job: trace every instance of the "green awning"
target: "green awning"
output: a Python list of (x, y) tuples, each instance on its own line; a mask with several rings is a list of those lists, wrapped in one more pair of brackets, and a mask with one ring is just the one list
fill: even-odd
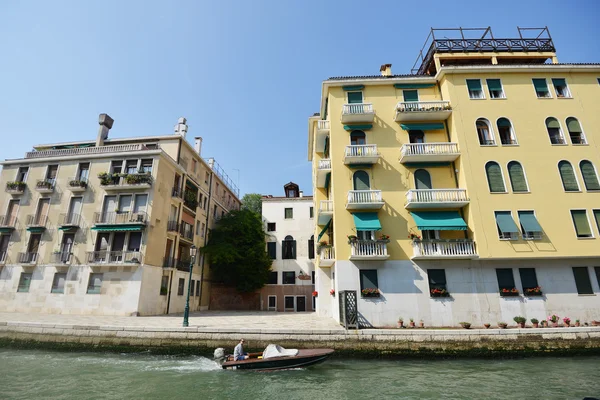
[(502, 91), (502, 87), (500, 79), (487, 79), (487, 83), (488, 87), (489, 90), (500, 91)]
[(554, 86), (566, 86), (566, 80), (562, 78), (552, 78), (552, 82)]
[(355, 225), (357, 231), (362, 231), (381, 230), (382, 228), (376, 212), (359, 212), (353, 214)]
[(318, 236), (317, 241), (318, 242), (320, 242), (320, 240), (326, 232), (330, 226), (332, 221), (332, 219), (330, 219), (325, 226), (321, 231)]
[(144, 229), (144, 225), (133, 225), (125, 224), (123, 225), (97, 225), (91, 228), (91, 230), (102, 232), (138, 232)]
[(506, 127), (510, 128), (511, 126), (511, 124), (509, 120), (505, 118), (499, 118), (497, 122), (498, 127)]
[(533, 79), (533, 84), (536, 91), (541, 92), (548, 92), (548, 89), (546, 79)]
[(512, 217), (510, 212), (496, 212), (496, 222), (500, 230), (504, 233), (518, 233), (519, 230)]
[(27, 227), (27, 231), (34, 233), (41, 233), (45, 231), (46, 229), (45, 227), (41, 226), (33, 226), (31, 227)]
[(13, 227), (0, 227), (0, 233), (11, 233), (14, 229)]
[(467, 79), (466, 81), (468, 88), (468, 90), (473, 91), (480, 91), (482, 90), (481, 81), (478, 79)]
[(330, 184), (331, 172), (328, 172), (325, 177), (325, 181), (324, 188), (328, 189)]
[(395, 89), (417, 89), (434, 87), (436, 83), (412, 83), (410, 84), (394, 84)]
[(372, 124), (364, 124), (360, 125), (344, 125), (344, 129), (347, 131), (360, 130), (368, 130), (372, 129)]
[(400, 124), (400, 125), (402, 129), (407, 131), (412, 130), (420, 130), (424, 131), (429, 130), (443, 130), (444, 128), (444, 124), (442, 123), (409, 123), (407, 124)]
[(352, 169), (359, 169), (372, 168), (373, 166), (373, 164), (348, 164), (347, 166)]
[(529, 232), (542, 232), (542, 229), (533, 212), (534, 211), (520, 211), (519, 214), (519, 219), (524, 231)]
[(432, 212), (412, 212), (410, 213), (414, 220), (419, 230), (467, 230), (467, 224), (457, 211), (436, 211)]
[(558, 121), (556, 119), (552, 118), (548, 118), (546, 122), (547, 127), (550, 128), (560, 129), (560, 125)]
[(344, 91), (356, 91), (364, 89), (364, 85), (352, 85), (350, 86), (344, 86), (342, 87)]
[(66, 232), (71, 232), (76, 231), (79, 227), (75, 225), (66, 225), (64, 226), (60, 226), (58, 229), (58, 230)]
[(568, 118), (567, 121), (567, 126), (569, 133), (582, 133), (582, 130), (580, 125), (577, 119), (573, 118)]

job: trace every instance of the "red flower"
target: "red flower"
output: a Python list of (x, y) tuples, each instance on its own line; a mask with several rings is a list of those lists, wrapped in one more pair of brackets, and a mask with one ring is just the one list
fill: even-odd
[(312, 294), (313, 297), (317, 297), (318, 296), (318, 292), (317, 291), (313, 291)]
[(333, 295), (331, 296), (335, 295), (335, 290), (333, 289), (331, 289), (329, 293), (331, 294), (329, 295)]

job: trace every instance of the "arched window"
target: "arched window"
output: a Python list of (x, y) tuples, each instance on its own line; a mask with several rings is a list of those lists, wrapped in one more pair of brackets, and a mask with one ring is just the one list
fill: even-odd
[(415, 188), (418, 189), (432, 189), (431, 179), (430, 175), (428, 171), (424, 169), (417, 169), (414, 174), (415, 184)]
[(497, 126), (499, 134), (501, 140), (501, 144), (506, 145), (517, 144), (516, 137), (514, 130), (511, 123), (508, 119), (503, 117), (497, 120)]
[(560, 125), (557, 119), (552, 117), (548, 117), (545, 122), (550, 140), (552, 144), (566, 144)]
[(360, 130), (355, 130), (351, 132), (350, 137), (351, 141), (351, 145), (362, 145), (366, 144), (366, 136), (364, 132)]
[(585, 137), (580, 124), (578, 120), (574, 117), (570, 117), (566, 119), (566, 124), (572, 144), (587, 144)]
[(495, 143), (494, 137), (490, 127), (489, 121), (485, 119), (481, 118), (476, 121), (476, 127), (480, 145), (494, 145)]
[(564, 190), (568, 192), (579, 191), (579, 186), (571, 163), (565, 160), (561, 160), (558, 165), (561, 178), (563, 185)]
[(368, 172), (361, 170), (354, 172), (353, 179), (353, 184), (354, 190), (370, 190), (370, 182)]
[(511, 185), (513, 192), (528, 192), (528, 186), (526, 180), (524, 171), (522, 166), (519, 162), (515, 161), (510, 161), (507, 166)]
[(282, 242), (282, 259), (296, 259), (296, 242), (292, 236), (289, 235), (288, 234)]
[(501, 193), (506, 192), (504, 181), (500, 165), (495, 162), (491, 161), (485, 164), (485, 168), (490, 192), (495, 193)]
[(597, 173), (595, 167), (590, 161), (586, 160), (582, 160), (579, 165), (586, 189), (589, 190), (600, 190), (600, 186)]

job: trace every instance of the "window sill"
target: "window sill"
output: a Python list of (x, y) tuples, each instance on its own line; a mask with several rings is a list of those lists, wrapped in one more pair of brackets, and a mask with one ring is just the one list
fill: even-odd
[(510, 192), (505, 191), (503, 192), (490, 192), (490, 194), (507, 194)]
[(496, 144), (480, 144), (480, 147), (498, 147), (498, 145)]
[(494, 98), (490, 97), (490, 100), (507, 100), (507, 99), (506, 97), (502, 97)]
[(537, 99), (548, 100), (550, 100), (554, 98), (552, 97), (539, 97), (538, 95)]
[(583, 193), (583, 191), (579, 190), (575, 191), (564, 191), (564, 193)]
[(565, 99), (573, 99), (573, 97), (558, 97), (557, 95), (557, 99), (562, 99), (560, 100)]
[(531, 194), (531, 192), (529, 191), (519, 191), (517, 192), (513, 191), (513, 194)]
[(595, 239), (595, 237), (577, 237), (578, 240), (590, 240)]
[(470, 100), (486, 100), (486, 99), (485, 97), (481, 98), (475, 98), (469, 97)]
[(517, 241), (520, 239), (518, 238), (499, 238), (500, 241)]
[(568, 146), (568, 145), (567, 143), (559, 144), (552, 144), (551, 142), (551, 146)]
[(597, 295), (595, 294), (578, 294), (578, 296), (588, 297), (595, 296)]
[(519, 146), (518, 142), (517, 144), (501, 144), (502, 147), (519, 147)]
[(590, 144), (586, 143), (570, 143), (574, 146), (587, 146)]

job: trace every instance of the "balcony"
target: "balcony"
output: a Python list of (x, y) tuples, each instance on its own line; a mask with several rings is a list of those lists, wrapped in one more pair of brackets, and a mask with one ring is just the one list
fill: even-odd
[(198, 198), (197, 192), (196, 192), (189, 190), (185, 190), (183, 199), (184, 205), (187, 208), (193, 213), (195, 214), (196, 210), (198, 206), (198, 202), (197, 198)]
[(36, 265), (39, 258), (39, 254), (36, 252), (20, 252), (22, 253), (18, 253), (18, 263), (23, 265), (30, 266)]
[(346, 146), (345, 150), (344, 159), (344, 164), (348, 165), (367, 164), (376, 164), (379, 159), (379, 155), (377, 145), (374, 144), (370, 145), (350, 145)]
[(181, 188), (177, 187), (173, 187), (172, 190), (172, 197), (181, 200), (183, 197), (183, 192)]
[(159, 144), (153, 144), (151, 148), (143, 144), (125, 144), (123, 145), (111, 145), (96, 147), (86, 147), (67, 149), (47, 150), (27, 152), (25, 158), (36, 158), (59, 157), (63, 157), (80, 155), (113, 153), (141, 151), (155, 150), (159, 149)]
[(17, 219), (17, 217), (12, 215), (3, 215), (1, 216), (0, 217), (0, 233), (9, 233), (13, 231), (16, 227)]
[(445, 240), (414, 240), (412, 244), (413, 248), (413, 255), (412, 259), (471, 259), (478, 258), (475, 248), (475, 244), (472, 240), (466, 239), (451, 239)]
[(177, 221), (173, 220), (167, 222), (167, 232), (175, 232), (175, 233), (179, 232), (179, 225)]
[(81, 193), (86, 191), (88, 186), (88, 182), (87, 178), (70, 177), (68, 180), (68, 187), (71, 192), (76, 193)]
[(87, 259), (88, 264), (93, 265), (112, 265), (135, 264), (140, 264), (142, 259), (141, 252), (137, 251), (94, 251), (86, 253)]
[(43, 194), (49, 194), (54, 192), (55, 179), (43, 179), (41, 180), (37, 180), (36, 185), (36, 191)]
[(411, 189), (406, 194), (406, 198), (405, 209), (424, 209), (447, 208), (461, 208), (470, 203), (465, 189)]
[(315, 136), (315, 151), (318, 153), (323, 153), (325, 150), (325, 145), (326, 139), (329, 134), (330, 130), (330, 121), (326, 120), (319, 120), (317, 122)]
[(181, 238), (191, 242), (193, 242), (194, 236), (194, 226), (188, 223), (184, 222), (182, 222), (179, 228), (179, 232), (181, 236)]
[(109, 212), (103, 213), (99, 212), (94, 214), (94, 226), (91, 230), (102, 232), (133, 231), (142, 231), (145, 227), (147, 223), (148, 217), (145, 212), (126, 212), (122, 213), (118, 212)]
[(350, 260), (384, 260), (389, 258), (389, 255), (387, 253), (387, 247), (386, 243), (381, 241), (365, 240), (357, 240), (350, 243), (351, 247), (351, 251)]
[(335, 262), (335, 248), (331, 246), (325, 246), (327, 247), (323, 247), (320, 249), (319, 260), (319, 266), (324, 267), (331, 267)]
[(445, 162), (451, 162), (456, 160), (460, 155), (457, 143), (410, 143), (408, 144), (404, 144), (401, 149), (400, 163)]
[(75, 232), (80, 226), (81, 218), (80, 214), (70, 213), (59, 214), (59, 230), (67, 232)]
[(382, 208), (384, 204), (382, 198), (382, 194), (381, 190), (352, 190), (348, 192), (346, 208), (348, 210), (378, 210)]
[(396, 107), (396, 112), (395, 119), (397, 122), (418, 121), (443, 121), (449, 118), (452, 111), (449, 101), (419, 101), (417, 102), (399, 102)]
[(0, 251), (0, 266), (4, 266), (6, 264), (7, 260), (7, 251)]
[(181, 260), (178, 259), (173, 257), (166, 257), (163, 261), (163, 268), (166, 269), (175, 269), (186, 272), (189, 272), (190, 262), (191, 262), (189, 257)]
[(113, 174), (109, 173), (102, 173), (97, 176), (100, 178), (100, 185), (107, 191), (118, 191), (145, 190), (151, 187), (153, 179), (151, 174), (147, 173), (129, 173), (131, 174), (123, 173), (124, 174), (118, 173)]
[(373, 106), (371, 103), (355, 103), (353, 104), (344, 104), (342, 109), (341, 122), (344, 123), (373, 123), (375, 114)]
[(317, 224), (321, 226), (326, 225), (332, 219), (333, 213), (333, 201), (329, 200), (321, 200), (319, 204)]
[(51, 258), (51, 264), (58, 265), (71, 265), (73, 258), (73, 254), (69, 251), (63, 251), (59, 252), (56, 252), (52, 253)]
[(25, 182), (15, 181), (11, 181), (6, 183), (5, 191), (10, 194), (15, 196), (22, 195), (27, 187), (27, 185)]
[(34, 215), (28, 215), (26, 218), (26, 225), (27, 231), (35, 233), (40, 233), (45, 231), (48, 219), (48, 215), (40, 215), (36, 214)]
[(324, 188), (328, 187), (330, 182), (331, 164), (331, 159), (322, 159), (318, 161), (318, 164), (316, 182), (316, 186), (319, 188)]

